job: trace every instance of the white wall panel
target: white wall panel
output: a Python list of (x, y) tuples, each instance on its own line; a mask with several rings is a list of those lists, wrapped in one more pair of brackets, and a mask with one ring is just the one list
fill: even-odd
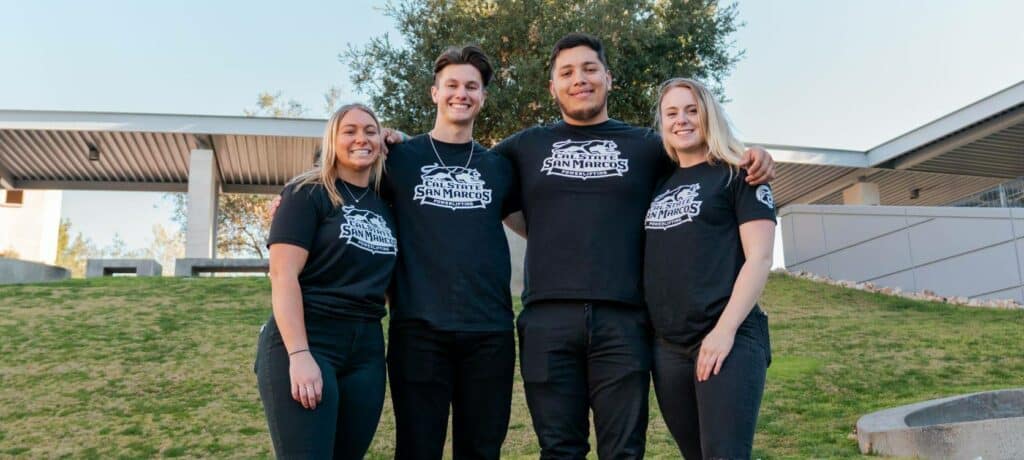
[(974, 297), (980, 300), (999, 300), (1012, 299), (1020, 303), (1024, 304), (1024, 288), (1018, 287), (1013, 288), (985, 295)]
[[(848, 281), (870, 281), (878, 285), (918, 291), (928, 289), (940, 295), (969, 297), (984, 294), (990, 298), (1016, 298), (1024, 293), (1024, 209), (1014, 209), (928, 207), (791, 205), (780, 212), (784, 222), (782, 229), (787, 267)], [(906, 215), (902, 223), (898, 223), (900, 214)], [(998, 292), (1002, 297), (985, 294)], [(876, 239), (870, 235), (884, 235)]]
[(912, 263), (905, 231), (899, 231), (849, 248), (831, 253), (829, 257), (831, 273), (833, 278), (841, 280), (862, 281), (912, 268)]
[(878, 237), (887, 233), (901, 229), (906, 226), (906, 218), (903, 214), (884, 216), (860, 214), (856, 215), (841, 215), (823, 214), (828, 250), (838, 250), (854, 244), (861, 243)]
[[(793, 252), (794, 258), (793, 262), (801, 262), (825, 253), (827, 248), (825, 238), (824, 230), (822, 226), (822, 219), (820, 215), (812, 214), (800, 214), (791, 214), (793, 222), (793, 234), (794, 250)], [(787, 266), (791, 262), (787, 258)]]
[(909, 229), (915, 265), (925, 264), (940, 259), (976, 250), (993, 244), (1010, 241), (1013, 236), (1011, 222), (1007, 219), (936, 218)]
[(918, 288), (931, 290), (941, 295), (964, 296), (970, 297), (981, 294), (1021, 286), (1013, 242), (1002, 244), (919, 267), (916, 272)]
[[(56, 256), (62, 197), (62, 192), (58, 190), (25, 190), (23, 196), (23, 204), (15, 206), (0, 205), (0, 251), (11, 250), (18, 254), (19, 259), (53, 265)], [(0, 200), (5, 196), (0, 193)]]
[(783, 241), (783, 255), (784, 259), (783, 264), (785, 264), (796, 260), (796, 243), (794, 237), (794, 232), (787, 230), (794, 225), (792, 215), (784, 215), (779, 218), (781, 225), (781, 229)]
[[(1024, 208), (1011, 208), (1011, 213), (1015, 238), (1017, 242), (1016, 246), (1017, 252), (1018, 272), (1022, 279), (1022, 284), (1024, 284)], [(1024, 303), (1024, 299), (1022, 299), (1022, 303)]]
[(904, 291), (912, 292), (917, 291), (915, 279), (912, 269), (891, 275), (869, 280), (869, 281), (877, 286), (892, 287), (897, 287)]
[(827, 258), (827, 256), (790, 267), (788, 264), (787, 269), (791, 271), (803, 271), (831, 277), (829, 274), (829, 264)]

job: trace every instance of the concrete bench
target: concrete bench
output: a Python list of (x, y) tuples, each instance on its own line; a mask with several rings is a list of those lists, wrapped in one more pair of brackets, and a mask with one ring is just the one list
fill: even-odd
[(0, 257), (0, 284), (40, 283), (43, 282), (58, 281), (70, 278), (70, 272), (65, 268), (34, 262)]
[(137, 276), (141, 277), (146, 276), (162, 276), (162, 267), (155, 259), (88, 259), (86, 269), (86, 278), (109, 276), (120, 274), (133, 273)]
[(227, 259), (205, 258), (178, 258), (175, 264), (175, 277), (185, 277), (196, 276), (202, 273), (265, 273), (269, 272), (269, 259)]

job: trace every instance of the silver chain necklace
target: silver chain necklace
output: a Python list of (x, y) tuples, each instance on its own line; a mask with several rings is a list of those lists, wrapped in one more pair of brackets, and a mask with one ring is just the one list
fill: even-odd
[[(448, 168), (441, 158), (439, 154), (433, 139), (431, 133), (428, 133), (428, 138), (435, 154), (440, 163), (442, 167)], [(469, 156), (466, 164), (463, 168), (467, 168), (471, 162), (474, 153), (474, 149), (473, 140), (471, 139), (469, 143), (470, 148), (469, 152)]]
[(369, 190), (368, 186), (361, 195), (357, 199), (356, 197), (347, 184), (344, 180), (341, 180), (344, 187), (348, 192), (354, 201), (357, 204), (365, 197)]

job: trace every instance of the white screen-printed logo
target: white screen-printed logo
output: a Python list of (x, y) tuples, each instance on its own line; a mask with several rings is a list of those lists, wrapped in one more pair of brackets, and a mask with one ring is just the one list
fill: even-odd
[(774, 209), (774, 201), (772, 192), (770, 186), (763, 184), (758, 186), (755, 192), (756, 196), (756, 199), (771, 209)]
[(700, 213), (702, 201), (697, 200), (700, 184), (682, 185), (667, 191), (657, 196), (652, 202), (645, 219), (645, 229), (665, 230), (693, 220)]
[(397, 254), (397, 241), (383, 217), (371, 211), (359, 209), (353, 206), (343, 206), (345, 221), (340, 227), (339, 239), (347, 239), (349, 244), (374, 254)]
[(615, 141), (605, 140), (576, 141), (566, 140), (552, 144), (552, 155), (544, 159), (541, 171), (553, 175), (584, 180), (609, 177), (622, 176), (629, 170), (628, 159), (620, 158), (621, 153), (617, 148)]
[(421, 205), (430, 205), (455, 210), (462, 209), (485, 208), (492, 200), (492, 190), (486, 187), (485, 181), (481, 179), (481, 175), (476, 169), (456, 166), (442, 166), (435, 163), (421, 168), (421, 184), (415, 186), (413, 200), (419, 201)]

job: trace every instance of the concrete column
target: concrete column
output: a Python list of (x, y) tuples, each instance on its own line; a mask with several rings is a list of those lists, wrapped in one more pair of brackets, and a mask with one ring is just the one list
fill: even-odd
[(876, 183), (864, 182), (859, 182), (842, 191), (843, 205), (880, 205), (880, 197), (878, 185)]
[(219, 176), (214, 150), (202, 149), (191, 150), (189, 169), (187, 207), (187, 220), (185, 258), (215, 258), (216, 246), (218, 193), (220, 189)]

